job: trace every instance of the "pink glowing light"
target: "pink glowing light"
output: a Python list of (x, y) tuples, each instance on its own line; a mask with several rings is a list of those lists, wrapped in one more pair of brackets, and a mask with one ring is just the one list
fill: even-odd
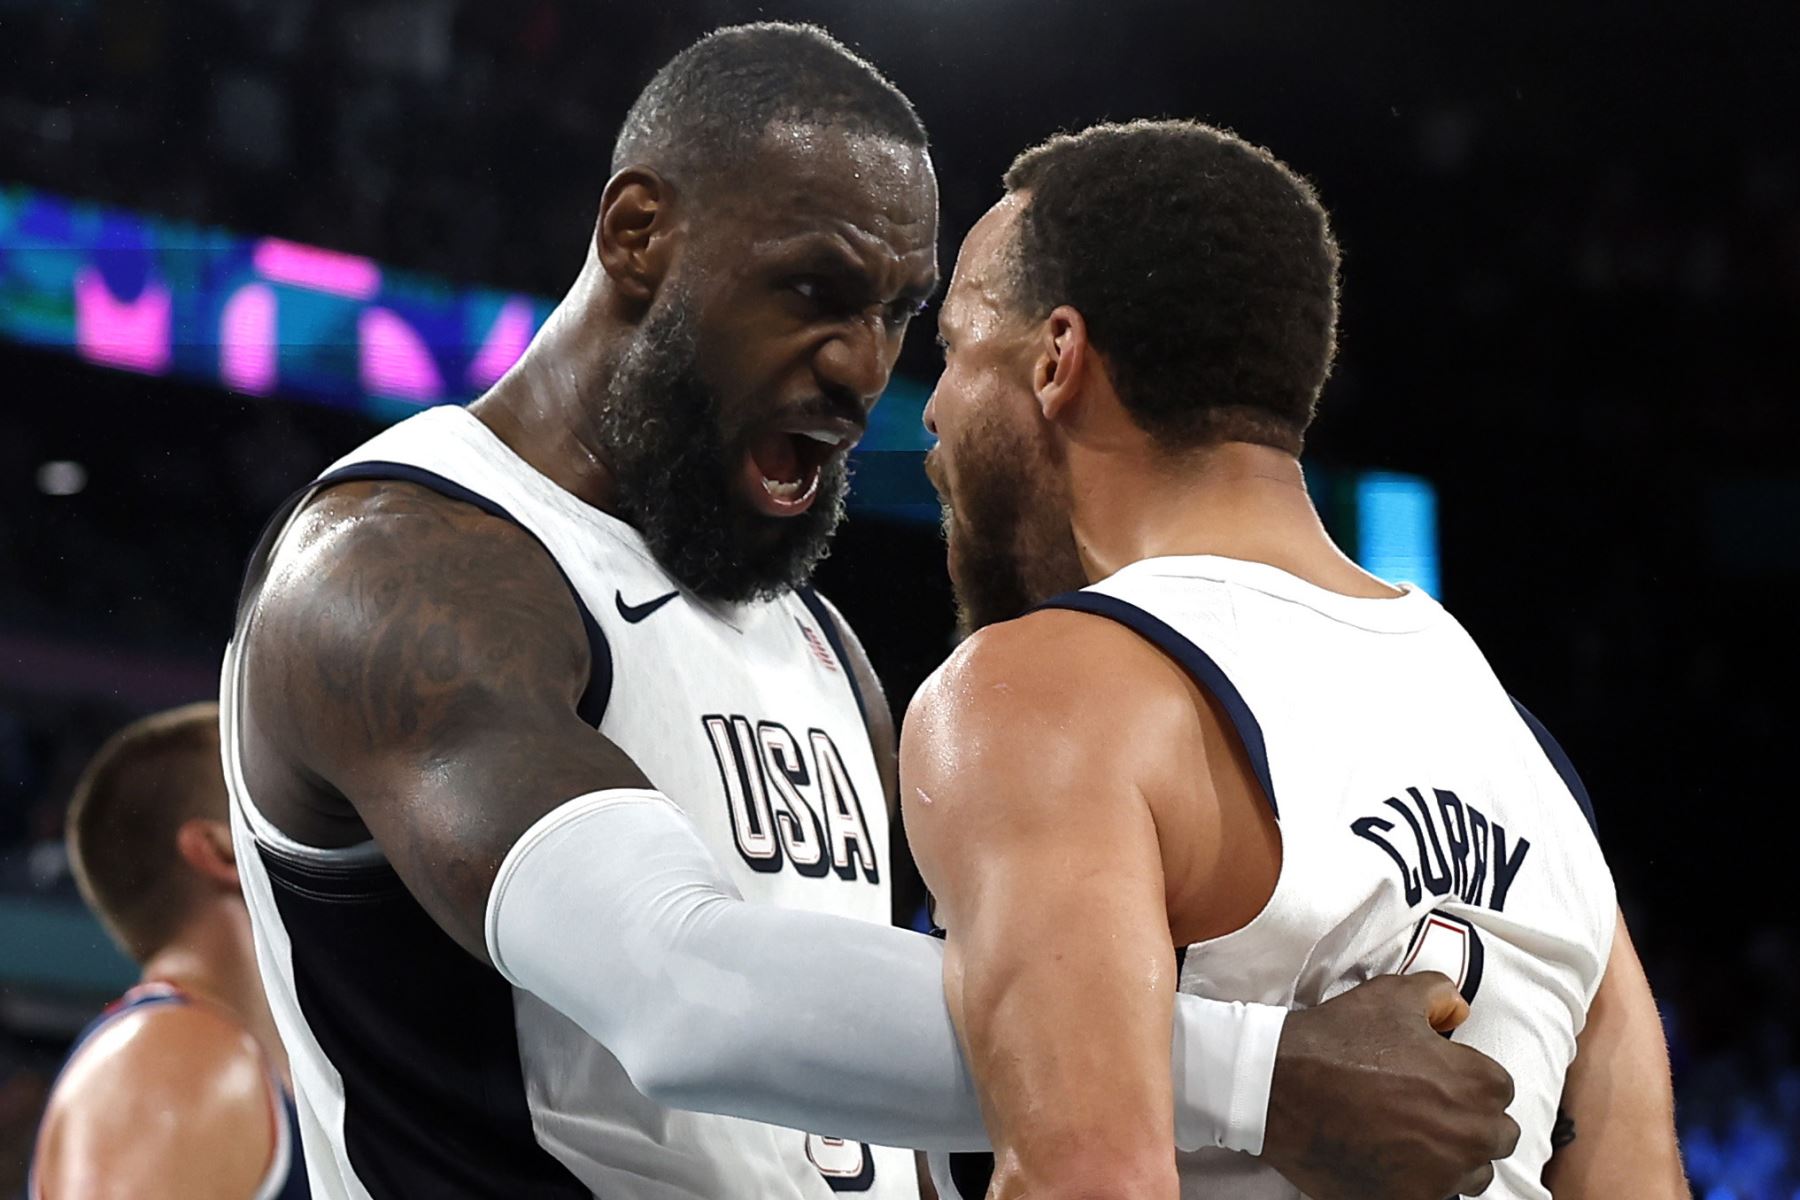
[(386, 308), (372, 307), (363, 311), (358, 318), (360, 349), (359, 375), (363, 388), (369, 393), (426, 403), (442, 398), (443, 385), (428, 347), (418, 333), (399, 315)]
[(256, 243), (253, 262), (258, 273), (268, 280), (358, 300), (370, 300), (381, 288), (381, 270), (378, 264), (367, 258), (305, 245), (275, 238), (262, 238)]
[(155, 280), (148, 281), (137, 299), (122, 302), (112, 292), (100, 271), (91, 265), (78, 268), (74, 281), (76, 346), (79, 353), (92, 362), (147, 374), (164, 374), (169, 368), (171, 356), (171, 292), (165, 284)]
[(222, 308), (219, 337), (220, 373), (225, 385), (244, 394), (267, 395), (273, 390), (277, 376), (277, 301), (273, 289), (264, 284), (248, 284), (237, 290)]
[(528, 345), (534, 332), (530, 301), (515, 296), (504, 304), (495, 319), (480, 350), (472, 362), (467, 373), (468, 384), (477, 389), (484, 390), (493, 385), (520, 357)]

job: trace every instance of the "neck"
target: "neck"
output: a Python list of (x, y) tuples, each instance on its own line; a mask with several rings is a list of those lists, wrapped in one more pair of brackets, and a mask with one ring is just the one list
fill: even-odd
[(611, 512), (616, 492), (595, 417), (607, 386), (613, 349), (621, 333), (610, 316), (603, 271), (592, 251), (580, 276), (515, 365), (470, 409), (513, 451), (556, 484), (592, 506)]
[(1311, 501), (1299, 461), (1283, 451), (1249, 443), (1226, 442), (1171, 458), (1145, 451), (1135, 463), (1083, 461), (1096, 455), (1071, 455), (1070, 463), (1074, 534), (1089, 578), (1097, 581), (1141, 559), (1177, 555), (1212, 555), (1273, 565), (1325, 589), (1355, 596), (1390, 597), (1400, 593), (1359, 568), (1331, 541)]
[(256, 963), (248, 912), (236, 897), (218, 896), (203, 902), (177, 936), (143, 964), (142, 981), (166, 981), (230, 1014), (253, 1036), (268, 1055), (285, 1081), (288, 1077), (287, 1058), (272, 1017)]

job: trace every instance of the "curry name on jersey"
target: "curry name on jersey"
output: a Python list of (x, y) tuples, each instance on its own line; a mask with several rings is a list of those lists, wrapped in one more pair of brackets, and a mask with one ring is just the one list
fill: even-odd
[[(1282, 859), (1274, 895), (1255, 918), (1234, 933), (1181, 949), (1180, 989), (1213, 998), (1302, 1008), (1318, 1004), (1379, 973), (1436, 970), (1450, 976), (1470, 1003), (1470, 1017), (1452, 1036), (1494, 1057), (1513, 1075), (1522, 1140), (1485, 1195), (1506, 1200), (1548, 1200), (1541, 1179), (1568, 1067), (1610, 951), (1616, 920), (1614, 885), (1595, 838), (1581, 782), (1550, 734), (1507, 695), (1474, 642), (1442, 607), (1417, 588), (1393, 599), (1363, 599), (1328, 592), (1266, 564), (1195, 555), (1142, 560), (1089, 588), (1049, 602), (1123, 624), (1156, 645), (1215, 698), (1232, 723), (1278, 821)], [(1252, 1156), (1209, 1150), (1180, 1158), (1183, 1197), (1298, 1200), (1299, 1192)], [(943, 1195), (975, 1200), (986, 1190), (986, 1163), (953, 1155), (932, 1164)]]

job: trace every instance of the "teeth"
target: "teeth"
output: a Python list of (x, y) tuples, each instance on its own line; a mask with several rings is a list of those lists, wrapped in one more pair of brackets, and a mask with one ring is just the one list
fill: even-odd
[(793, 431), (798, 436), (802, 436), (831, 447), (837, 447), (843, 440), (838, 433), (815, 430), (807, 430), (803, 429)]
[(764, 477), (762, 483), (767, 493), (773, 498), (786, 502), (797, 501), (804, 493), (807, 481), (799, 480), (788, 482), (780, 482)]

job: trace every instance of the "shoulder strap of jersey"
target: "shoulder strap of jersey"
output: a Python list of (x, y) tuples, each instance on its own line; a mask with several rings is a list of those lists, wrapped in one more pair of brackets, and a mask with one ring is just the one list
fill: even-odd
[(467, 505), (513, 524), (537, 541), (556, 569), (577, 609), (590, 652), (590, 676), (576, 709), (584, 721), (597, 728), (603, 718), (611, 695), (613, 676), (611, 651), (601, 628), (555, 556), (536, 534), (502, 505), (449, 478), (411, 464), (372, 460), (353, 463), (330, 472), (299, 490), (286, 500), (265, 526), (248, 563), (238, 603), (236, 625), (241, 628), (244, 617), (266, 575), (269, 559), (299, 507), (323, 490), (341, 483), (389, 481), (411, 483)]
[(1063, 609), (1084, 612), (1117, 622), (1144, 638), (1183, 668), (1194, 681), (1221, 703), (1240, 738), (1262, 791), (1276, 817), (1280, 816), (1262, 727), (1233, 682), (1212, 657), (1164, 621), (1136, 605), (1106, 593), (1088, 590), (1060, 594), (1042, 602), (1033, 609)]
[(869, 720), (869, 709), (854, 665), (848, 654), (836, 619), (832, 611), (815, 589), (810, 586), (801, 586), (794, 591), (796, 595), (818, 623), (848, 683), (865, 726)]

